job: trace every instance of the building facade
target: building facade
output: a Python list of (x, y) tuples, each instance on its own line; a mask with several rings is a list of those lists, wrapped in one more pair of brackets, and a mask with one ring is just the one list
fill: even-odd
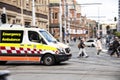
[[(81, 11), (81, 7), (79, 4), (78, 6), (76, 0), (61, 0), (62, 12), (60, 12), (60, 8), (59, 6), (60, 0), (50, 0), (50, 6), (51, 4), (50, 11), (50, 30), (51, 34), (53, 34), (55, 38), (59, 39), (60, 35), (60, 24), (62, 24), (62, 40), (66, 39), (70, 38), (68, 39), (83, 37), (93, 36), (92, 30), (91, 32), (87, 31), (90, 30), (93, 28), (89, 29), (88, 30), (88, 26), (87, 22), (88, 24), (87, 20), (88, 21), (86, 17), (87, 16), (82, 16)], [(59, 18), (62, 18), (62, 20), (60, 23)], [(95, 24), (96, 26), (96, 21), (94, 24), (94, 27), (96, 27)], [(58, 15), (62, 14), (62, 16), (61, 17)], [(87, 32), (91, 33), (88, 36), (88, 33)]]
[[(60, 4), (60, 0), (34, 0), (35, 2), (35, 7), (34, 5), (35, 11), (35, 25), (39, 27), (39, 28), (43, 28), (49, 31), (55, 38), (60, 40), (60, 25), (62, 25), (62, 40), (67, 40), (73, 38), (86, 37), (93, 36), (93, 34), (95, 34), (92, 30), (95, 26), (95, 22), (87, 19), (86, 16), (82, 16), (81, 11), (81, 6), (77, 4), (76, 0), (61, 0), (61, 4)], [(33, 9), (33, 0), (3, 0), (1, 1), (0, 2), (0, 14), (5, 13), (7, 16), (7, 23), (14, 24), (29, 25), (33, 25), (33, 13), (32, 15)], [(60, 13), (60, 5), (61, 7), (62, 8)], [(61, 17), (61, 22), (60, 20)]]
[[(33, 3), (32, 0), (1, 0), (0, 3), (0, 13), (1, 15), (4, 11), (6, 15), (7, 13), (7, 23), (14, 24), (28, 25), (32, 25), (32, 7), (33, 9), (32, 4)], [(34, 8), (35, 6), (35, 18), (36, 16), (35, 22), (35, 26), (39, 26), (41, 28), (47, 29), (48, 31), (49, 21), (49, 10), (48, 6), (45, 6), (49, 4), (49, 0), (35, 0), (35, 4)], [(36, 6), (38, 3), (39, 5), (40, 6)]]

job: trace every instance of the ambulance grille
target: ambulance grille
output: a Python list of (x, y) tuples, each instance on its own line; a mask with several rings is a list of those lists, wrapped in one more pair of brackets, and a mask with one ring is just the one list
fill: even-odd
[(65, 49), (66, 53), (70, 53), (70, 48), (67, 48)]

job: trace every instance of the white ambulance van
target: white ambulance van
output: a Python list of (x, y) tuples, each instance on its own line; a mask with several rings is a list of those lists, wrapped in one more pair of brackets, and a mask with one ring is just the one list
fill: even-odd
[(69, 60), (71, 57), (72, 56), (70, 52), (70, 47), (64, 44), (57, 41), (50, 33), (43, 29), (37, 28), (25, 28), (24, 26), (8, 24), (2, 24), (0, 27), (0, 64), (4, 64), (8, 61), (38, 61), (46, 65), (52, 65), (56, 63), (59, 63), (63, 61)]

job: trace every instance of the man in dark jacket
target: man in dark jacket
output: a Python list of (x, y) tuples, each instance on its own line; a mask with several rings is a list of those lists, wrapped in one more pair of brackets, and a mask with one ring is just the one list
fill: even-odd
[(118, 50), (118, 48), (120, 45), (118, 37), (115, 37), (115, 41), (114, 39), (113, 43), (112, 47), (113, 45), (113, 50), (111, 54), (110, 53), (111, 57), (115, 52), (118, 58), (120, 57)]

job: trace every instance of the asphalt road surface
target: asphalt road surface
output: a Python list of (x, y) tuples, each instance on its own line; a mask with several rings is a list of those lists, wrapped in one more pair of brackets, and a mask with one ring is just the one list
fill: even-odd
[(92, 47), (88, 47), (87, 46), (86, 51), (89, 56), (88, 58), (77, 58), (78, 53), (79, 51), (77, 47), (77, 42), (71, 42), (70, 46), (71, 46), (72, 51), (71, 51), (73, 56), (72, 57), (70, 60), (57, 65), (49, 66), (45, 66), (41, 64), (32, 62), (9, 62), (5, 65), (0, 65), (0, 70), (8, 70), (12, 73), (11, 74), (9, 77), (10, 80), (120, 80), (120, 58), (116, 58), (116, 55), (115, 55), (112, 57), (111, 57), (105, 52), (100, 53), (100, 55), (96, 55), (96, 48)]

